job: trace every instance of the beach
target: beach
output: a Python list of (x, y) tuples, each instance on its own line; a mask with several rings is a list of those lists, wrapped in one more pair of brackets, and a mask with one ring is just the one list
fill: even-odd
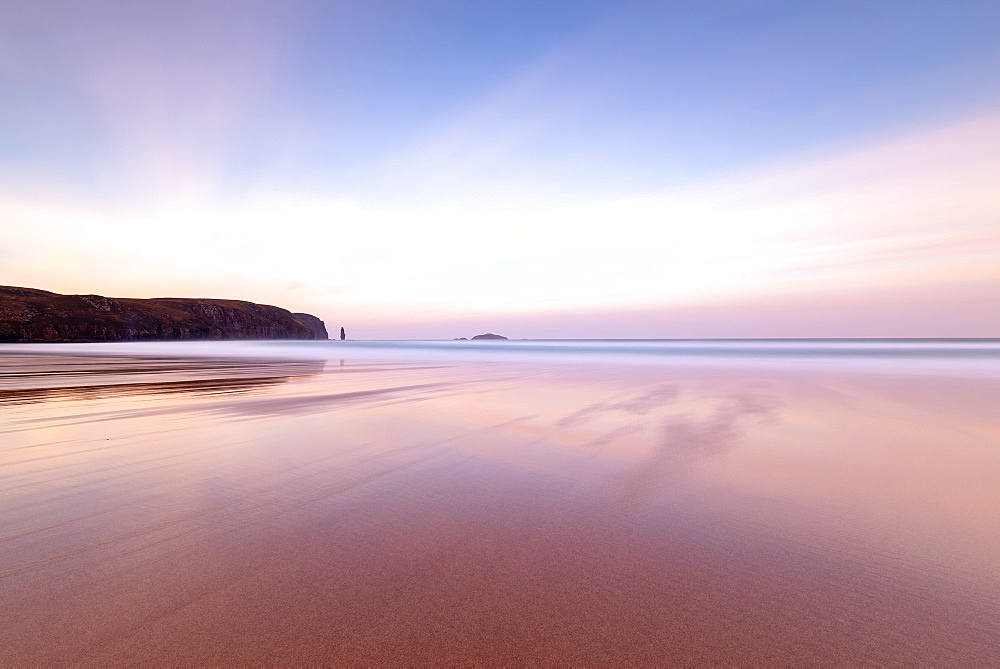
[(0, 345), (0, 665), (279, 664), (687, 664), (845, 664), (1000, 665), (1000, 344), (987, 342), (737, 342), (275, 343)]

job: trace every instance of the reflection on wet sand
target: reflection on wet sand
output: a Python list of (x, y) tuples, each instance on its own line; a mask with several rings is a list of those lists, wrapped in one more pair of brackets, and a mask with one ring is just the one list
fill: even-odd
[(4, 355), (0, 367), (0, 664), (15, 664), (568, 663), (779, 664), (988, 664), (1000, 662), (1000, 548), (998, 476), (1000, 472), (1000, 384), (990, 379), (940, 375), (801, 370), (787, 364), (749, 369), (659, 365), (492, 363), (452, 360), (445, 354), (432, 364), (320, 361)]
[(265, 385), (286, 382), (288, 378), (321, 373), (327, 364), (322, 360), (294, 360), (250, 361), (235, 359), (214, 359), (188, 360), (175, 358), (157, 359), (80, 356), (19, 355), (5, 351), (0, 357), (0, 404), (7, 404), (123, 396), (181, 393), (204, 394), (237, 392)]
[(126, 396), (178, 394), (185, 393), (198, 395), (226, 394), (250, 391), (267, 386), (286, 382), (291, 377), (275, 377), (247, 378), (139, 383), (122, 383), (88, 386), (72, 386), (37, 388), (24, 388), (9, 390), (0, 390), (0, 404), (25, 404), (66, 400), (100, 399)]
[(647, 501), (655, 496), (657, 490), (667, 483), (683, 479), (699, 461), (718, 456), (735, 446), (743, 433), (752, 430), (755, 423), (776, 420), (777, 408), (758, 398), (743, 396), (717, 398), (715, 405), (700, 415), (685, 414), (669, 416), (659, 426), (661, 436), (653, 454), (633, 466), (622, 478), (623, 504), (632, 505)]

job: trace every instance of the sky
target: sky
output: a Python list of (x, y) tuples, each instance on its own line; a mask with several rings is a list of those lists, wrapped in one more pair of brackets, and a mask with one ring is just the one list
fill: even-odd
[(357, 339), (453, 338), (491, 331), (513, 337), (1000, 337), (1000, 4), (994, 0), (660, 0), (230, 0), (0, 0), (0, 284), (121, 297), (208, 297), (242, 299), (313, 313)]

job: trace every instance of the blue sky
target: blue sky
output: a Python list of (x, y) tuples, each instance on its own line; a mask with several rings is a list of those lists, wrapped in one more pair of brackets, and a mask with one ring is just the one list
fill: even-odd
[[(1000, 320), (980, 315), (995, 306), (1000, 262), (1000, 208), (989, 184), (996, 183), (1000, 74), (1000, 2), (792, 2), (405, 1), (325, 2), (63, 2), (2, 0), (0, 4), (0, 252), (4, 283), (126, 296), (213, 295), (274, 303), (355, 324), (360, 336), (463, 336), (466, 328), (507, 322), (517, 336), (738, 336), (1000, 334)], [(793, 318), (803, 301), (828, 300), (832, 315), (852, 304), (852, 319)], [(931, 314), (960, 297), (969, 305), (945, 328)], [(751, 302), (772, 314), (766, 321), (731, 309)], [(598, 325), (621, 313), (617, 331)], [(873, 303), (862, 318), (856, 305)]]

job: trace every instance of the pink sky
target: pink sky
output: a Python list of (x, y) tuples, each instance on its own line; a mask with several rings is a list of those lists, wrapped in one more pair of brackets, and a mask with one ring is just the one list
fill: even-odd
[[(0, 93), (15, 102), (0, 137), (0, 239), (0, 284), (124, 297), (195, 296), (245, 299), (312, 313), (357, 338), (453, 338), (490, 330), (515, 337), (1000, 336), (1000, 95), (990, 87), (1000, 54), (974, 4), (956, 3), (944, 14), (916, 7), (887, 34), (878, 10), (859, 16), (818, 5), (768, 22), (745, 13), (727, 23), (723, 5), (670, 17), (642, 7), (592, 7), (575, 22), (556, 11), (537, 35), (513, 9), (511, 43), (454, 32), (463, 20), (480, 29), (501, 17), (422, 9), (398, 26), (392, 12), (331, 4), (324, 8), (257, 0), (243, 12), (226, 5), (183, 4), (177, 13), (143, 1), (96, 17), (72, 4), (55, 1), (0, 12)], [(693, 31), (672, 45), (661, 37), (689, 21)]]

